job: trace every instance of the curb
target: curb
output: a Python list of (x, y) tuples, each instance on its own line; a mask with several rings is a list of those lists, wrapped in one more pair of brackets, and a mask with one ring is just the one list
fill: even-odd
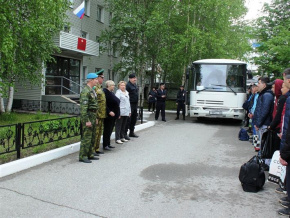
[[(53, 160), (66, 156), (70, 154), (78, 152), (80, 148), (80, 142), (79, 142), (72, 144), (59, 148), (39, 154), (28, 157), (14, 161), (4, 164), (0, 165), (0, 178), (19, 172), (30, 168), (50, 161)], [(151, 127), (155, 125), (155, 121), (147, 121), (149, 122), (145, 123), (135, 126), (135, 130), (136, 132)], [(115, 137), (115, 132), (113, 132), (111, 136), (111, 140), (116, 138)]]

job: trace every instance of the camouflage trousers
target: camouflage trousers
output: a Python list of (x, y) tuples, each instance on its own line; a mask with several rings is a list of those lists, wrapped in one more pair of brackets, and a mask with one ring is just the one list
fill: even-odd
[(92, 127), (87, 127), (84, 122), (82, 127), (83, 133), (81, 140), (79, 156), (79, 160), (87, 159), (90, 158), (94, 157), (93, 152), (93, 147), (95, 143), (96, 136), (96, 116), (91, 114), (90, 119), (92, 122)]
[(94, 151), (99, 151), (100, 145), (101, 137), (103, 133), (104, 119), (105, 118), (99, 118), (98, 120), (98, 124), (96, 126), (96, 130), (94, 147)]

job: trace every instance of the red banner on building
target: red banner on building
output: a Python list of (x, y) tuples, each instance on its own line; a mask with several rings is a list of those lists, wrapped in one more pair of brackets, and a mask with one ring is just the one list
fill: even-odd
[(85, 51), (86, 49), (86, 39), (82, 38), (79, 37), (78, 40), (77, 49)]

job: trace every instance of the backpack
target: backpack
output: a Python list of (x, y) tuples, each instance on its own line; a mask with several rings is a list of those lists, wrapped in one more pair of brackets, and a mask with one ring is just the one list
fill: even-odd
[(251, 108), (249, 108), (251, 101), (251, 99), (253, 95), (252, 95), (243, 103), (242, 108), (246, 110), (247, 111)]
[(265, 183), (265, 174), (263, 169), (261, 166), (262, 160), (258, 156), (254, 156), (246, 163), (241, 166), (239, 174), (239, 179), (243, 188), (244, 192), (257, 192), (262, 188)]
[(246, 129), (242, 128), (241, 129), (239, 132), (239, 140), (244, 141), (248, 141), (249, 139), (249, 137)]

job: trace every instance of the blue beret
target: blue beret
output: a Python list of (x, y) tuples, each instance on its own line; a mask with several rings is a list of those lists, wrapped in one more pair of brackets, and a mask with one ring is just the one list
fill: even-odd
[(94, 79), (98, 77), (99, 76), (95, 73), (90, 73), (87, 75), (87, 79)]

